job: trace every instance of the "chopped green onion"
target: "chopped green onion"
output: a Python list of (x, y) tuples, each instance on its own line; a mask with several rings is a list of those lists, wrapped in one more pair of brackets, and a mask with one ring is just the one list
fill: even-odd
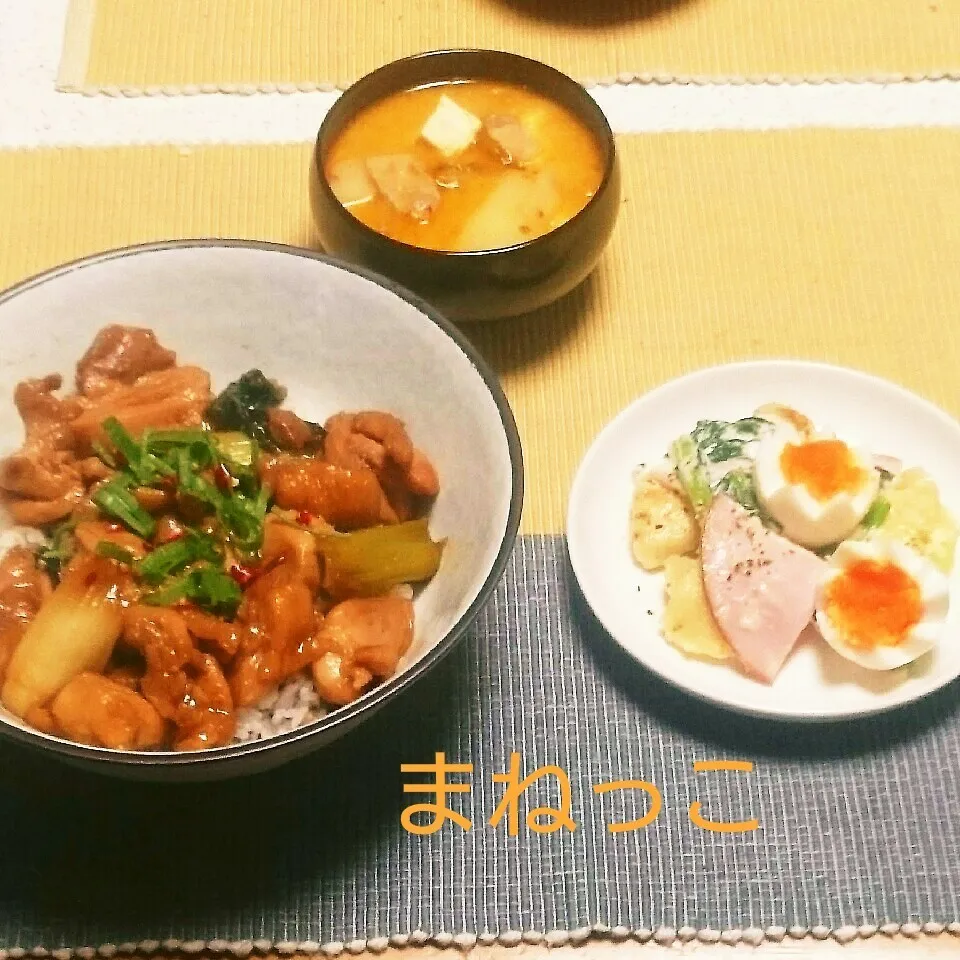
[(271, 493), (270, 488), (264, 485), (253, 499), (237, 492), (232, 496), (222, 496), (218, 509), (218, 518), (225, 529), (231, 543), (243, 552), (254, 553), (260, 548), (263, 537), (263, 527)]
[(142, 485), (149, 485), (155, 482), (159, 477), (172, 474), (173, 470), (160, 459), (148, 451), (145, 445), (138, 444), (118, 420), (113, 416), (103, 422), (102, 429), (113, 445), (123, 457), (131, 474)]
[(120, 471), (110, 478), (110, 483), (117, 485), (121, 489), (129, 491), (133, 486), (138, 485), (136, 478), (127, 471)]
[(164, 588), (143, 594), (141, 601), (147, 604), (159, 606), (171, 606), (183, 599), (187, 598), (189, 590), (189, 576), (185, 575), (172, 581)]
[(213, 508), (226, 536), (238, 550), (248, 553), (257, 552), (262, 542), (264, 521), (271, 494), (268, 487), (263, 485), (253, 498), (236, 490), (231, 494), (221, 493), (214, 484), (195, 473), (184, 451), (180, 451), (178, 467), (179, 488), (183, 492)]
[(113, 469), (117, 469), (117, 463), (114, 457), (100, 441), (94, 440), (92, 444), (92, 448), (97, 457), (107, 466)]
[(143, 603), (161, 606), (169, 606), (186, 599), (211, 612), (227, 615), (233, 615), (242, 598), (242, 591), (236, 582), (221, 568), (210, 566), (201, 566), (193, 569), (179, 577), (168, 582), (167, 586), (142, 596)]
[(179, 488), (181, 492), (191, 496), (197, 500), (216, 509), (219, 505), (222, 497), (214, 485), (196, 473), (187, 449), (179, 449), (177, 456), (178, 467), (177, 471)]
[(191, 571), (191, 599), (209, 610), (234, 613), (242, 598), (242, 590), (233, 578), (221, 568), (213, 567), (202, 567)]
[(105, 558), (114, 560), (128, 566), (133, 566), (135, 562), (135, 557), (132, 551), (108, 540), (102, 540), (96, 544), (96, 551), (97, 555)]
[(194, 559), (194, 551), (185, 537), (160, 546), (154, 550), (139, 566), (138, 571), (143, 579), (151, 583), (159, 583), (167, 576), (188, 564)]
[(207, 431), (192, 429), (182, 429), (180, 430), (150, 431), (144, 435), (144, 444), (147, 449), (169, 458), (174, 454), (178, 457), (181, 452), (186, 451), (190, 461), (195, 467), (202, 469), (212, 464), (216, 458), (216, 452)]
[(205, 431), (197, 429), (181, 429), (179, 430), (151, 430), (145, 436), (145, 441), (149, 447), (160, 446), (190, 446), (194, 444), (209, 444), (209, 434)]
[(143, 451), (129, 433), (115, 417), (110, 417), (102, 422), (102, 429), (114, 446), (122, 455), (128, 464), (132, 464), (140, 459)]
[(198, 560), (218, 561), (220, 557), (212, 538), (194, 531), (188, 531), (184, 536), (163, 545), (152, 551), (149, 556), (139, 563), (137, 569), (141, 577), (149, 583), (158, 584), (167, 576)]
[(154, 533), (156, 525), (153, 517), (139, 505), (135, 498), (121, 481), (111, 480), (96, 490), (92, 496), (92, 500), (101, 511), (119, 520), (141, 537), (148, 538)]
[(208, 441), (191, 443), (187, 448), (190, 459), (196, 468), (203, 469), (214, 464), (216, 460), (216, 451)]

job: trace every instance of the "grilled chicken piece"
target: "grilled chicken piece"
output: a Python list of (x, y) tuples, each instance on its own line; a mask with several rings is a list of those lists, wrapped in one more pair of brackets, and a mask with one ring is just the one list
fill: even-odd
[(142, 696), (122, 683), (94, 673), (85, 672), (76, 676), (64, 686), (51, 703), (50, 712), (61, 732), (73, 741), (120, 750), (142, 750), (159, 746), (164, 738), (164, 723), (156, 709)]
[(367, 168), (379, 191), (396, 210), (422, 222), (427, 222), (441, 199), (439, 187), (415, 156), (407, 154), (395, 154), (372, 157), (367, 160)]
[(132, 385), (141, 375), (175, 366), (176, 354), (159, 344), (153, 331), (144, 328), (110, 325), (100, 330), (77, 366), (76, 387), (81, 394), (92, 396), (115, 384)]
[(537, 153), (537, 144), (519, 118), (513, 115), (493, 114), (484, 119), (484, 130), (497, 146), (503, 160), (507, 163), (525, 164), (533, 160)]

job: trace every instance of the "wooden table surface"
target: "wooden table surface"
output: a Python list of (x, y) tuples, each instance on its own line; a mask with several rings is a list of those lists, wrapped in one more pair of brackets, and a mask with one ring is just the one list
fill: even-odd
[[(619, 943), (593, 941), (581, 946), (552, 947), (523, 944), (515, 947), (493, 946), (477, 946), (466, 952), (454, 948), (420, 947), (392, 948), (382, 953), (367, 952), (356, 955), (357, 960), (454, 960), (458, 953), (473, 960), (667, 960), (678, 957), (695, 957), (699, 960), (733, 960), (747, 956), (763, 960), (814, 960), (849, 957), (855, 960), (885, 960), (896, 957), (943, 958), (960, 956), (960, 937), (948, 933), (911, 938), (900, 935), (890, 937), (879, 933), (868, 939), (857, 939), (845, 944), (830, 939), (818, 941), (811, 936), (798, 941), (787, 937), (780, 943), (766, 941), (758, 946), (742, 943), (734, 945), (676, 941), (669, 945), (631, 941)], [(330, 960), (320, 954), (309, 960)], [(340, 957), (355, 956), (344, 952)], [(286, 960), (281, 957), (269, 960)]]
[[(336, 92), (289, 96), (90, 98), (60, 94), (55, 87), (67, 6), (67, 0), (0, 0), (0, 149), (21, 149), (47, 145), (125, 145), (137, 143), (262, 142), (311, 141), (322, 116), (336, 98)], [(960, 82), (939, 81), (886, 84), (854, 83), (819, 85), (639, 85), (598, 89), (595, 93), (616, 130), (625, 132), (670, 129), (705, 130), (719, 126), (757, 129), (798, 126), (960, 125)], [(469, 951), (425, 946), (356, 954), (344, 951), (336, 960), (456, 960), (459, 953), (469, 953), (471, 960), (659, 960), (682, 955), (714, 960), (752, 955), (758, 958), (891, 958), (895, 957), (960, 958), (960, 935), (889, 937), (880, 933), (868, 939), (858, 938), (846, 944), (810, 937), (751, 945), (676, 941), (666, 946), (653, 942), (591, 940), (583, 945), (550, 948), (544, 945), (478, 946)], [(154, 960), (201, 960), (202, 954), (167, 954)], [(307, 960), (304, 955), (263, 957), (255, 953), (248, 960)], [(334, 960), (329, 953), (321, 953), (309, 960)]]

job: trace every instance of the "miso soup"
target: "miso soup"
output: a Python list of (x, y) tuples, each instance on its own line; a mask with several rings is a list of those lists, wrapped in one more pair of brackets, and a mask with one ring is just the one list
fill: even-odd
[(548, 233), (576, 215), (597, 191), (603, 178), (604, 158), (600, 145), (589, 129), (569, 109), (525, 87), (480, 79), (442, 83), (396, 93), (360, 111), (339, 134), (327, 154), (324, 173), (335, 195), (351, 214), (376, 231), (398, 241), (433, 250), (464, 251), (503, 248)]

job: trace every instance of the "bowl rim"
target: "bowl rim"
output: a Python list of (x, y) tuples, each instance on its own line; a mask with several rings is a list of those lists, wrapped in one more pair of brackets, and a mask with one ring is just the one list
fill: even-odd
[[(358, 79), (343, 91), (325, 115), (319, 128), (313, 150), (313, 166), (318, 187), (332, 204), (337, 216), (356, 226), (360, 234), (372, 242), (380, 241), (392, 250), (410, 255), (420, 255), (433, 260), (451, 259), (468, 260), (481, 257), (499, 257), (534, 248), (574, 230), (608, 191), (618, 165), (616, 138), (605, 113), (581, 83), (554, 67), (542, 61), (516, 53), (488, 48), (463, 47), (427, 50), (395, 59), (379, 66)], [(560, 82), (583, 93), (588, 109), (592, 111), (603, 132), (597, 141), (608, 149), (602, 177), (593, 195), (574, 215), (547, 233), (508, 246), (471, 250), (439, 250), (399, 241), (370, 227), (356, 217), (337, 199), (324, 172), (321, 154), (321, 141), (329, 127), (346, 108), (341, 106), (356, 88), (373, 80), (383, 72), (403, 64), (462, 55), (486, 55), (528, 65), (532, 70), (554, 76)]]
[(497, 406), (506, 439), (511, 468), (511, 495), (504, 533), (492, 565), (471, 604), (431, 650), (409, 668), (393, 676), (356, 701), (293, 730), (256, 741), (188, 752), (115, 750), (48, 737), (34, 730), (21, 728), (0, 717), (0, 736), (25, 746), (76, 760), (126, 768), (180, 768), (195, 763), (226, 766), (345, 726), (349, 729), (359, 718), (371, 714), (417, 681), (455, 647), (498, 584), (517, 539), (524, 496), (524, 471), (521, 440), (514, 415), (496, 374), (462, 332), (435, 308), (398, 283), (371, 270), (310, 249), (269, 241), (240, 239), (194, 238), (150, 242), (120, 247), (88, 255), (48, 269), (0, 291), (0, 307), (28, 291), (73, 272), (113, 260), (164, 251), (214, 248), (259, 250), (318, 261), (373, 282), (414, 307), (451, 339), (479, 374)]

